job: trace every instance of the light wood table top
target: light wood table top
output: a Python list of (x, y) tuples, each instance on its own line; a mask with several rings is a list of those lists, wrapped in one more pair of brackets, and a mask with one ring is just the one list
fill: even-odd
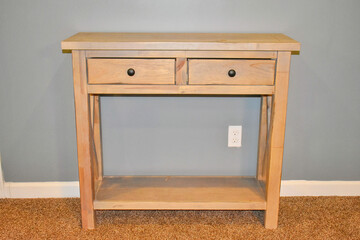
[(83, 49), (92, 50), (113, 50), (117, 49), (126, 50), (134, 49), (139, 50), (215, 50), (256, 50), (271, 51), (275, 50), (280, 51), (300, 51), (300, 43), (283, 34), (277, 33), (118, 33), (84, 32), (80, 32), (62, 41), (62, 50), (79, 50)]

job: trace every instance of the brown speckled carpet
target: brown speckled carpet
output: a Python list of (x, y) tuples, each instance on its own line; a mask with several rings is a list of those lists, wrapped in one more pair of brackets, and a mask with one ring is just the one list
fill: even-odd
[(279, 221), (279, 227), (275, 230), (268, 230), (263, 228), (263, 211), (97, 211), (97, 229), (88, 231), (82, 230), (80, 226), (80, 203), (78, 198), (66, 199), (0, 199), (0, 239), (145, 239), (279, 239), (360, 239), (360, 197), (291, 197), (281, 199)]

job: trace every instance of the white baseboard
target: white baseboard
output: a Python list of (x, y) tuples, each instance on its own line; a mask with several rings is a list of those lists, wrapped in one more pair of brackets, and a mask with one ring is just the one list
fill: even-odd
[(5, 198), (57, 198), (76, 197), (80, 197), (79, 190), (79, 182), (76, 181), (72, 182), (4, 182), (4, 192)]
[(282, 182), (280, 195), (283, 196), (360, 196), (360, 181), (317, 181), (295, 180), (286, 180)]
[(1, 198), (5, 198), (4, 182), (4, 179), (2, 170), (1, 157), (1, 152), (0, 154), (0, 200)]
[[(79, 183), (75, 181), (73, 182), (5, 182), (3, 185), (3, 194), (0, 193), (0, 197), (11, 198), (56, 198), (75, 197), (79, 197)], [(281, 187), (281, 196), (360, 196), (360, 181), (316, 181), (294, 180), (283, 180)]]

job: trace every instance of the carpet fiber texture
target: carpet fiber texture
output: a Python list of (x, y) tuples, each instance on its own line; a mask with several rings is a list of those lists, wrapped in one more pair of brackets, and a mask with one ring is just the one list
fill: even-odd
[(280, 199), (279, 227), (275, 230), (268, 230), (263, 227), (264, 211), (97, 211), (97, 226), (95, 230), (82, 231), (80, 223), (80, 202), (78, 198), (58, 199), (0, 199), (0, 239), (207, 239), (351, 239), (360, 239), (360, 197), (289, 197)]

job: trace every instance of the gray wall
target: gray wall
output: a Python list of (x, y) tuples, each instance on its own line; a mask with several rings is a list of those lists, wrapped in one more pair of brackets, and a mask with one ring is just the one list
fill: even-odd
[[(144, 0), (122, 1), (117, 0), (91, 1), (0, 0), (0, 149), (6, 181), (50, 181), (77, 180), (77, 173), (71, 56), (61, 52), (60, 41), (79, 31), (166, 32), (279, 32), (287, 34), (302, 43), (301, 53), (292, 57), (283, 175), (283, 179), (334, 180), (360, 180), (360, 93), (360, 47), (359, 15), (360, 1), (311, 0), (299, 1), (272, 1), (188, 0), (178, 1), (158, 0), (148, 1)], [(105, 169), (108, 174), (235, 174), (254, 175), (255, 169), (259, 98), (191, 98), (145, 97), (138, 99), (130, 97), (107, 98), (102, 98)], [(240, 124), (244, 126), (243, 148), (239, 149), (226, 148), (226, 127), (230, 124)]]

